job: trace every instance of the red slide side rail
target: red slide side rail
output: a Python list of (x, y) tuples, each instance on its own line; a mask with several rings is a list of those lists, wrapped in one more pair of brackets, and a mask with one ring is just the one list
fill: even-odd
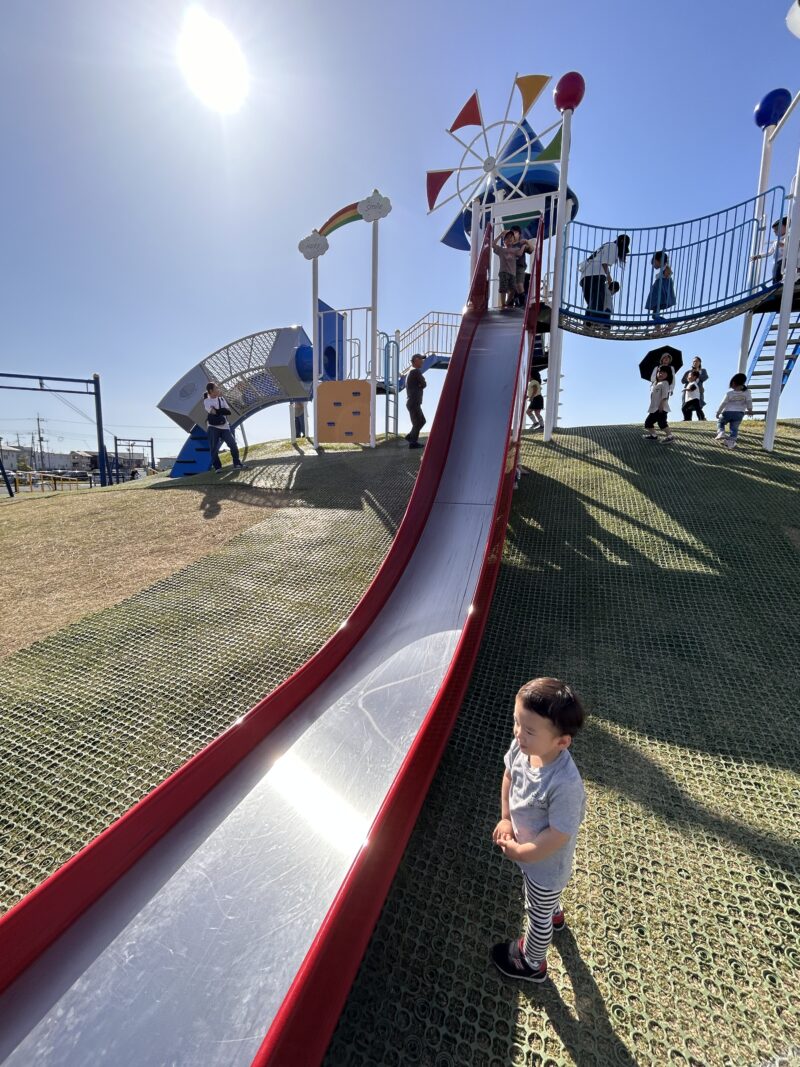
[[(251, 1067), (317, 1067), (322, 1061), (410, 836), (464, 699), (488, 617), (499, 570), (515, 481), (528, 378), (528, 362), (525, 358), (525, 331), (523, 327), (517, 364), (516, 389), (508, 420), (506, 461), (501, 472), (492, 523), (473, 602), (473, 610), (468, 616), (449, 669), (421, 727), (371, 827), (368, 846), (362, 849), (347, 875), (256, 1056)], [(536, 325), (540, 307), (543, 230), (539, 222), (524, 322)]]
[(0, 918), (0, 993), (218, 783), (232, 769), (319, 687), (356, 645), (389, 598), (416, 547), (429, 516), (445, 466), (472, 339), (486, 308), (489, 243), (485, 241), (471, 285), (469, 305), (463, 318), (436, 413), (436, 424), (426, 447), (415, 486), (405, 514), (385, 560), (344, 627), (338, 630), (312, 658), (253, 708), (238, 722), (202, 749)]

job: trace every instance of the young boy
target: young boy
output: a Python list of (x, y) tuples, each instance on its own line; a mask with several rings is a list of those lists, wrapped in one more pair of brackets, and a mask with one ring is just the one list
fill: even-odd
[(516, 298), (516, 280), (517, 262), (523, 250), (520, 243), (515, 242), (513, 231), (509, 230), (503, 232), (498, 239), (493, 242), (493, 249), (499, 258), (499, 288), (502, 310), (510, 310), (514, 306)]
[(517, 692), (514, 713), (514, 739), (506, 755), (501, 792), (501, 818), (493, 832), (493, 841), (507, 857), (517, 863), (523, 875), (527, 928), (524, 936), (515, 941), (497, 944), (491, 950), (492, 961), (505, 976), (540, 983), (547, 978), (546, 955), (554, 930), (561, 931), (566, 924), (559, 896), (569, 880), (578, 829), (585, 815), (585, 793), (581, 777), (568, 750), (585, 717), (583, 706), (571, 687), (557, 679), (545, 677), (530, 681)]

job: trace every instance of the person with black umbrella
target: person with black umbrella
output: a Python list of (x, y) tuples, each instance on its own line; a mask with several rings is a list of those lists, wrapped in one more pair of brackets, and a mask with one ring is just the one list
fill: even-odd
[(671, 369), (671, 379), (670, 396), (674, 385), (674, 377), (676, 373), (683, 365), (683, 357), (681, 351), (671, 346), (665, 345), (649, 351), (639, 364), (640, 375), (643, 380), (648, 381), (652, 384), (656, 383), (657, 369), (665, 366)]

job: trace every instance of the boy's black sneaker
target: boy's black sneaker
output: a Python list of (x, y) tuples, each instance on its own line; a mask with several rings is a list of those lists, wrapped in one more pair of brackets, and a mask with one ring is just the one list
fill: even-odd
[(524, 958), (523, 951), (523, 938), (506, 943), (499, 943), (493, 946), (491, 953), (492, 961), (499, 971), (508, 977), (542, 984), (547, 978), (547, 965), (545, 960), (536, 968), (531, 967)]
[(565, 925), (565, 916), (563, 910), (553, 914), (553, 926), (554, 932), (558, 932), (564, 929)]

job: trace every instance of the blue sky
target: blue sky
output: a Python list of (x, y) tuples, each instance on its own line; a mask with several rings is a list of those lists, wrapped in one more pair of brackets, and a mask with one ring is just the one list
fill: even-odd
[[(156, 454), (175, 454), (183, 435), (154, 405), (186, 368), (228, 341), (257, 330), (299, 322), (309, 326), (310, 270), (296, 243), (337, 209), (378, 187), (395, 205), (381, 232), (381, 327), (403, 329), (430, 309), (458, 310), (465, 301), (467, 258), (437, 243), (451, 216), (426, 216), (425, 170), (457, 163), (456, 147), (443, 132), (476, 87), (487, 118), (502, 118), (514, 73), (583, 72), (588, 91), (574, 119), (570, 182), (581, 199), (581, 219), (599, 224), (654, 225), (721, 209), (755, 193), (761, 140), (751, 113), (764, 92), (781, 85), (795, 92), (800, 44), (783, 26), (788, 0), (679, 0), (659, 5), (626, 0), (600, 5), (584, 0), (558, 5), (530, 0), (502, 16), (484, 4), (410, 0), (395, 4), (207, 0), (205, 9), (231, 26), (255, 75), (249, 100), (238, 114), (223, 118), (206, 109), (187, 89), (175, 61), (175, 46), (186, 4), (165, 0), (39, 0), (5, 0), (0, 57), (3, 235), (1, 370), (102, 378), (106, 423), (121, 435), (156, 436)], [(647, 408), (636, 366), (648, 344), (587, 341), (566, 336), (563, 422), (570, 425), (639, 421)], [(321, 266), (321, 295), (334, 306), (366, 305), (369, 299), (369, 229), (358, 223), (336, 233)], [(29, 436), (35, 412), (43, 414), (52, 448), (91, 446), (93, 429), (53, 397), (0, 391), (0, 434)], [(705, 358), (712, 404), (735, 368), (740, 326), (735, 322), (687, 338), (679, 347)], [(800, 139), (800, 110), (776, 144), (772, 180), (788, 184)], [(284, 409), (248, 423), (251, 440), (287, 433)], [(539, 129), (556, 119), (548, 90), (530, 116)], [(800, 379), (786, 390), (781, 414), (800, 416)]]

